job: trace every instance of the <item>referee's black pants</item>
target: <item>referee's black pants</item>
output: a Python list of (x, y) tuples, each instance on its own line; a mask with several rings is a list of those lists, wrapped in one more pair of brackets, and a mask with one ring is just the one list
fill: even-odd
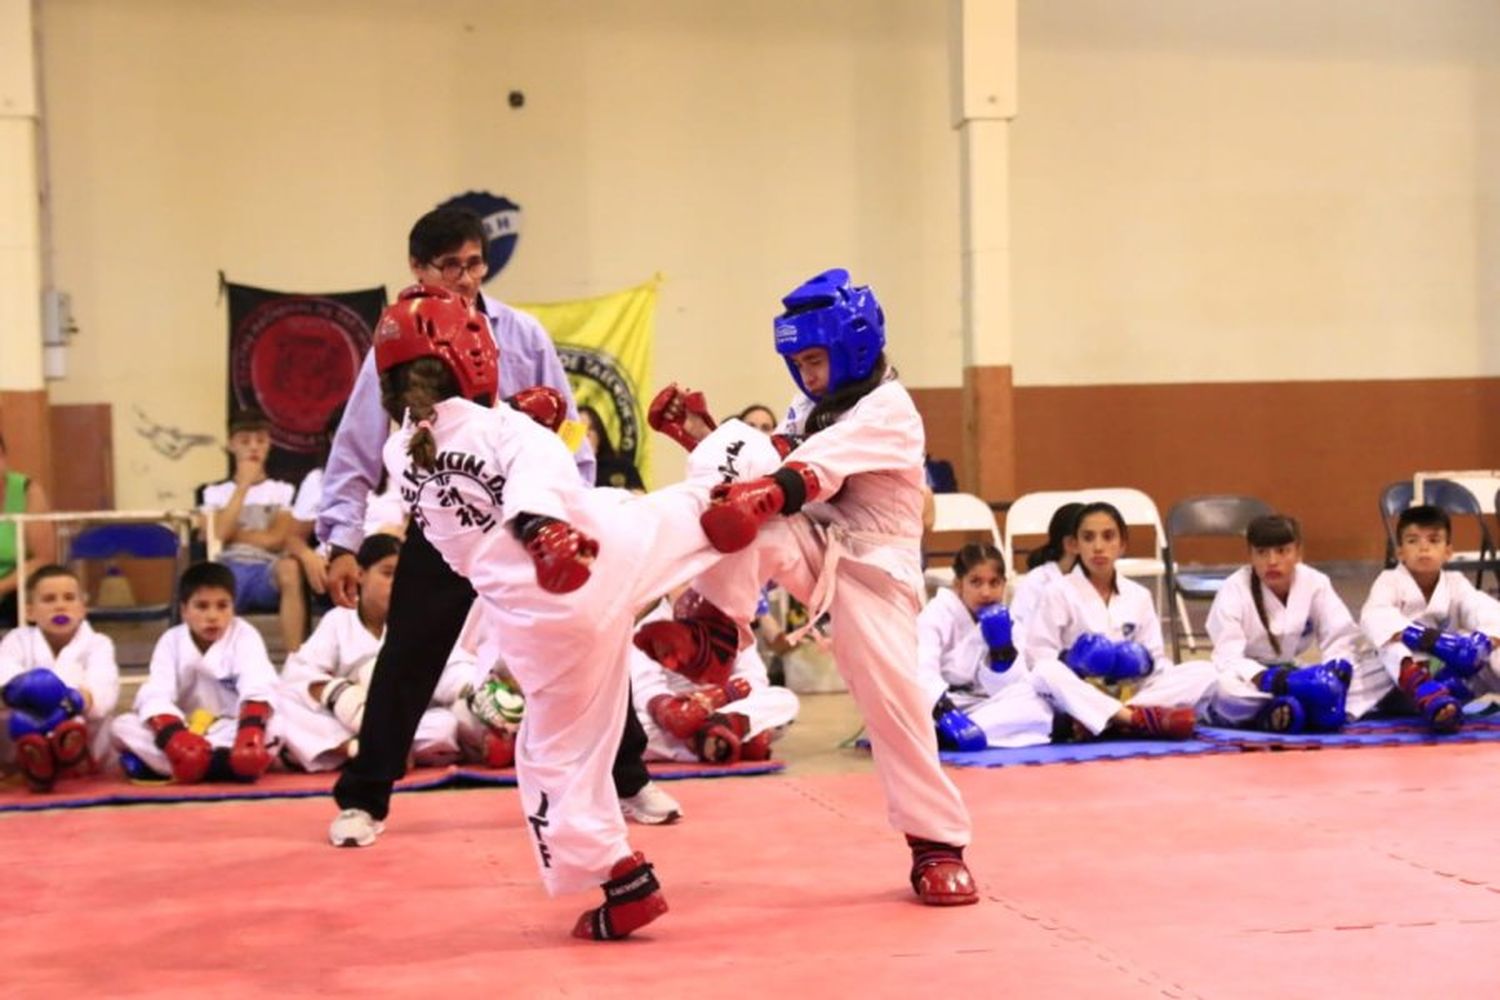
[[(386, 818), (393, 784), (403, 776), (421, 716), (425, 711), (476, 596), (469, 581), (455, 573), (412, 521), (402, 548), (393, 585), (384, 643), (377, 658), (359, 734), (359, 754), (344, 767), (333, 792), (340, 809), (363, 809), (377, 819)], [(635, 795), (650, 779), (642, 758), (648, 740), (633, 708), (626, 712), (625, 728), (612, 768), (617, 794), (623, 798)]]

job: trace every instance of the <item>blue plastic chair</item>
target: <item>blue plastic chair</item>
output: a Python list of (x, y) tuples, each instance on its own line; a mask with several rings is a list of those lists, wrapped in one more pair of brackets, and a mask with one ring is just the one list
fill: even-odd
[[(85, 529), (72, 539), (68, 554), (68, 562), (94, 561), (105, 562), (121, 558), (152, 559), (169, 559), (173, 562), (172, 579), (174, 584), (180, 574), (181, 546), (176, 532), (160, 523), (112, 523), (96, 525)], [(141, 621), (161, 618), (174, 619), (177, 604), (169, 597), (166, 602), (134, 605), (129, 607), (90, 608), (88, 614), (92, 621)]]

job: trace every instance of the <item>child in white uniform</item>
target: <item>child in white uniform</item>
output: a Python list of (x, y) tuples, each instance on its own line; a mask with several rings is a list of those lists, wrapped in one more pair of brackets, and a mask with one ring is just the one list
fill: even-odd
[(1408, 508), (1397, 518), (1398, 567), (1383, 572), (1375, 581), (1361, 613), (1361, 626), (1378, 651), (1382, 669), (1365, 674), (1367, 684), (1356, 682), (1349, 695), (1349, 712), (1357, 717), (1368, 711), (1397, 687), (1437, 732), (1448, 733), (1461, 728), (1463, 704), (1475, 697), (1500, 691), (1500, 665), (1493, 647), (1500, 645), (1500, 603), (1476, 588), (1460, 573), (1441, 568), (1452, 556), (1450, 517), (1440, 508), (1425, 505)]
[(7, 710), (0, 714), (7, 736), (3, 746), (4, 763), (16, 760), (33, 791), (48, 791), (63, 772), (87, 770), (104, 762), (109, 752), (109, 719), (119, 697), (119, 673), (112, 639), (93, 630), (86, 618), (80, 581), (69, 569), (51, 564), (37, 568), (27, 577), (26, 614), (32, 624), (15, 629), (0, 640), (0, 684)]
[[(637, 636), (637, 644), (666, 666), (702, 676), (709, 668), (726, 669), (737, 649), (751, 642), (748, 627), (764, 583), (773, 579), (809, 608), (809, 621), (831, 615), (834, 659), (864, 717), (892, 825), (906, 835), (914, 857), (910, 883), (924, 904), (955, 905), (977, 902), (978, 893), (961, 855), (971, 836), (970, 819), (957, 790), (940, 768), (929, 700), (915, 677), (916, 619), (924, 587), (920, 566), (924, 468), (924, 435), (921, 417), (884, 356), (884, 315), (869, 288), (851, 285), (847, 271), (833, 269), (810, 280), (782, 299), (787, 310), (774, 321), (776, 347), (801, 391), (779, 433), (785, 462), (771, 477), (721, 488), (702, 525), (717, 548), (735, 555), (695, 581), (699, 611), (673, 622), (648, 623)], [(689, 396), (662, 394), (652, 406), (652, 424), (690, 447), (707, 422), (707, 410)]]
[(183, 624), (168, 629), (156, 643), (146, 680), (137, 691), (132, 712), (116, 717), (111, 728), (122, 766), (131, 777), (159, 779), (169, 774), (179, 784), (206, 780), (256, 781), (269, 767), (279, 746), (273, 710), (276, 675), (259, 632), (234, 614), (236, 578), (229, 568), (219, 563), (199, 563), (186, 569), (177, 588)]
[[(1049, 743), (1053, 719), (1051, 707), (1035, 692), (1025, 660), (1018, 652), (1025, 646), (1020, 625), (1013, 623), (1000, 649), (991, 649), (980, 621), (981, 614), (1008, 614), (1000, 602), (1005, 588), (1004, 561), (1000, 551), (991, 544), (969, 543), (953, 558), (954, 584), (937, 592), (917, 617), (918, 677), (933, 708), (940, 745), (946, 749), (1015, 748)], [(965, 744), (964, 721), (978, 733), (977, 745)]]
[(1053, 514), (1048, 524), (1048, 542), (1027, 554), (1027, 571), (1017, 582), (1009, 606), (1014, 623), (1022, 627), (1036, 616), (1046, 590), (1071, 571), (1077, 559), (1075, 532), (1078, 513), (1084, 505), (1076, 501), (1061, 505)]
[[(361, 570), (358, 608), (335, 607), (323, 616), (316, 630), (302, 647), (288, 656), (280, 684), (281, 729), (289, 758), (302, 769), (314, 772), (338, 769), (357, 752), (357, 738), (374, 663), (381, 647), (401, 540), (386, 533), (367, 536), (356, 555)], [(474, 682), (474, 658), (459, 648), (457, 659), (451, 659), (420, 722), (413, 746), (414, 761), (421, 766), (441, 766), (459, 758), (457, 720), (451, 707), (463, 685)]]
[[(1231, 726), (1255, 726), (1278, 732), (1336, 731), (1345, 723), (1347, 690), (1352, 671), (1377, 667), (1359, 628), (1325, 573), (1303, 563), (1300, 525), (1290, 516), (1275, 514), (1255, 518), (1246, 529), (1251, 564), (1229, 576), (1212, 603), (1206, 623), (1218, 676), (1211, 712), (1215, 720)], [(1315, 648), (1324, 663), (1298, 668), (1298, 661)]]
[[(798, 696), (787, 688), (770, 683), (767, 668), (755, 644), (740, 650), (729, 678), (722, 684), (698, 684), (664, 667), (632, 645), (630, 660), (634, 708), (649, 738), (644, 759), (723, 764), (771, 759), (773, 742), (795, 720), (799, 707)], [(671, 604), (664, 600), (647, 620), (670, 619)]]
[(1047, 590), (1035, 621), (1026, 624), (1026, 652), (1037, 689), (1059, 713), (1068, 715), (1094, 737), (1111, 730), (1132, 737), (1188, 739), (1194, 731), (1198, 710), (1206, 709), (1216, 677), (1211, 662), (1173, 664), (1165, 654), (1161, 625), (1148, 589), (1116, 573), (1115, 565), (1124, 550), (1128, 531), (1122, 514), (1111, 504), (1100, 502), (1085, 505), (1080, 511), (1075, 534), (1079, 559), (1073, 571)]
[(598, 940), (622, 937), (666, 912), (666, 905), (650, 864), (630, 846), (610, 771), (629, 707), (628, 651), (636, 610), (715, 563), (718, 556), (696, 525), (711, 486), (774, 464), (775, 452), (763, 436), (760, 453), (734, 436), (737, 422), (688, 468), (690, 482), (645, 496), (580, 485), (572, 455), (557, 435), (509, 407), (493, 408), (500, 360), (483, 319), (455, 295), (435, 287), (413, 286), (382, 314), (374, 344), (385, 409), (403, 425), (385, 444), (386, 465), (425, 536), (454, 571), (471, 582), (493, 628), (495, 651), (526, 693), (526, 707), (516, 746), (516, 767), (526, 824), (545, 886), (552, 895), (602, 886), (606, 903), (579, 916), (574, 935)]

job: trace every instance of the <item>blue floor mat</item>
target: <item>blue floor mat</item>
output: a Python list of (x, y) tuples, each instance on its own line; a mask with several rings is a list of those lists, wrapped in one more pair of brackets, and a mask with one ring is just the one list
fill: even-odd
[(1050, 744), (1014, 749), (990, 749), (968, 753), (940, 752), (941, 761), (951, 766), (992, 768), (1022, 765), (1030, 766), (1137, 758), (1151, 758), (1239, 752), (1240, 748), (1231, 744), (1195, 740), (1181, 741), (1106, 740), (1096, 742), (1059, 744)]
[(1445, 735), (1433, 734), (1420, 719), (1413, 717), (1366, 720), (1350, 724), (1342, 732), (1327, 734), (1286, 734), (1203, 726), (1198, 729), (1199, 738), (1213, 743), (1249, 749), (1308, 749), (1373, 746), (1422, 745), (1461, 742), (1500, 742), (1500, 727), (1492, 719), (1468, 720), (1457, 733)]

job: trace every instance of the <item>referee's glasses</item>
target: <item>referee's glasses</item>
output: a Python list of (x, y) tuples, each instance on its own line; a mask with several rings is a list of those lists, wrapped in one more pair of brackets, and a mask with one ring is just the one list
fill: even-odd
[(454, 258), (445, 258), (428, 262), (427, 266), (439, 272), (446, 281), (456, 282), (465, 274), (476, 280), (481, 278), (488, 272), (488, 264), (482, 256), (475, 256), (465, 260), (461, 260)]

